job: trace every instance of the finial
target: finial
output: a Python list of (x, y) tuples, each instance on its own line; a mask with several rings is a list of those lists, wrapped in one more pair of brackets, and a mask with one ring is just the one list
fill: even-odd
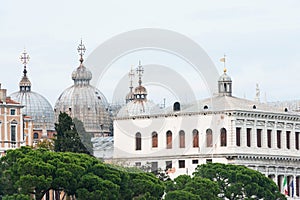
[(137, 69), (136, 70), (139, 77), (139, 86), (141, 86), (142, 82), (141, 78), (144, 71), (144, 70), (141, 64), (141, 61), (139, 61), (139, 65)]
[(23, 50), (25, 51), (21, 54), (20, 59), (22, 63), (23, 65), (24, 63), (24, 70), (23, 71), (25, 77), (27, 73), (26, 66), (30, 59), (30, 58), (25, 49)]
[(220, 59), (221, 60), (219, 61), (224, 63), (224, 69), (223, 70), (225, 74), (227, 72), (226, 65), (226, 56), (224, 53), (224, 57)]
[(80, 63), (83, 63), (84, 59), (83, 58), (84, 52), (85, 54), (86, 49), (83, 43), (82, 44), (82, 40), (81, 38), (81, 42), (78, 47), (77, 50), (80, 56), (80, 61), (79, 59)]
[(29, 61), (30, 58), (25, 49), (24, 48), (24, 52), (21, 54), (20, 59), (23, 65), (24, 63), (25, 67), (26, 65)]
[(130, 87), (130, 92), (132, 92), (133, 86), (133, 81), (134, 73), (133, 66), (131, 66), (131, 69), (128, 75), (130, 80), (130, 86), (129, 89)]
[(256, 95), (255, 100), (258, 102), (260, 102), (260, 90), (259, 85), (260, 84), (256, 83)]

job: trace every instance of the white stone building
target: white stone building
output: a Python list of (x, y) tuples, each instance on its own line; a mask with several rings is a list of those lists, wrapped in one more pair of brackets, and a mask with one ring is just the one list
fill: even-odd
[(148, 113), (142, 112), (135, 115), (119, 115), (114, 121), (114, 161), (133, 166), (140, 166), (150, 164), (152, 172), (159, 169), (167, 170), (172, 178), (182, 174), (192, 175), (197, 165), (210, 162), (217, 162), (244, 165), (250, 168), (255, 169), (273, 179), (282, 192), (283, 180), (285, 176), (290, 184), (289, 191), (290, 198), (294, 194), (294, 199), (300, 199), (300, 152), (299, 148), (300, 126), (300, 117), (299, 113), (273, 107), (269, 105), (232, 96), (232, 81), (224, 69), (224, 73), (218, 80), (218, 95), (187, 105), (182, 105), (178, 102), (174, 103), (173, 108), (162, 112)]

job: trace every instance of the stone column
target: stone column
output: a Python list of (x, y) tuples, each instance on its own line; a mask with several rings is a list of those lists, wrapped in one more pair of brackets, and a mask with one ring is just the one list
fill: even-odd
[(265, 124), (263, 128), (262, 129), (262, 148), (268, 148), (267, 143), (268, 143), (267, 138), (267, 122), (265, 122)]
[(287, 128), (286, 130), (286, 125), (285, 123), (283, 130), (282, 128), (281, 141), (282, 147), (280, 147), (284, 150), (287, 150), (286, 145), (287, 144), (286, 141), (286, 134)]
[(241, 139), (240, 143), (241, 145), (239, 146), (243, 147), (246, 147), (246, 138), (247, 132), (246, 134), (247, 126), (246, 128), (246, 124), (245, 120), (242, 126), (241, 125), (240, 139)]
[(295, 131), (296, 133), (295, 129), (295, 125), (293, 122), (293, 125), (290, 136), (290, 148), (293, 152), (295, 149), (295, 133), (296, 135)]

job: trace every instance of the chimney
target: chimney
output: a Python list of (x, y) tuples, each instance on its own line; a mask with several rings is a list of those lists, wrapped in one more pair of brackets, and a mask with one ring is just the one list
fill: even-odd
[(1, 83), (0, 85), (0, 100), (1, 102), (5, 102), (6, 100), (6, 91), (8, 90), (4, 89), (1, 88)]

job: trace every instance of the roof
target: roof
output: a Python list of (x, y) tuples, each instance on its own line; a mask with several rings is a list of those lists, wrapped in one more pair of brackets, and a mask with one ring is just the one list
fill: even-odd
[(213, 96), (213, 97), (198, 101), (187, 106), (187, 108), (182, 110), (182, 112), (203, 112), (204, 110), (211, 111), (220, 111), (233, 110), (238, 111), (236, 110), (245, 111), (253, 111), (282, 113), (286, 113), (284, 109), (278, 108), (265, 103), (261, 103), (256, 101), (253, 101), (236, 97), (232, 96)]
[[(11, 104), (20, 105), (20, 103), (11, 99), (10, 97), (6, 97), (6, 102), (5, 100), (6, 104)], [(3, 104), (3, 101), (0, 101), (1, 104)]]
[(91, 141), (93, 144), (94, 151), (95, 150), (104, 150), (113, 149), (114, 139), (113, 137), (109, 136), (107, 137), (95, 137), (91, 139)]
[(53, 108), (46, 98), (38, 93), (31, 91), (22, 92), (24, 91), (19, 91), (11, 94), (11, 98), (17, 101), (21, 102), (21, 104), (25, 106), (22, 110), (22, 113), (28, 116), (31, 116), (34, 121), (34, 128), (41, 128), (45, 126), (46, 125), (47, 130), (54, 130), (54, 123), (55, 121)]
[(120, 109), (117, 115), (118, 118), (127, 117), (140, 116), (144, 116), (161, 113), (161, 111), (159, 107), (154, 103), (151, 101), (147, 100), (143, 99), (145, 100), (134, 100), (130, 102), (129, 102)]

